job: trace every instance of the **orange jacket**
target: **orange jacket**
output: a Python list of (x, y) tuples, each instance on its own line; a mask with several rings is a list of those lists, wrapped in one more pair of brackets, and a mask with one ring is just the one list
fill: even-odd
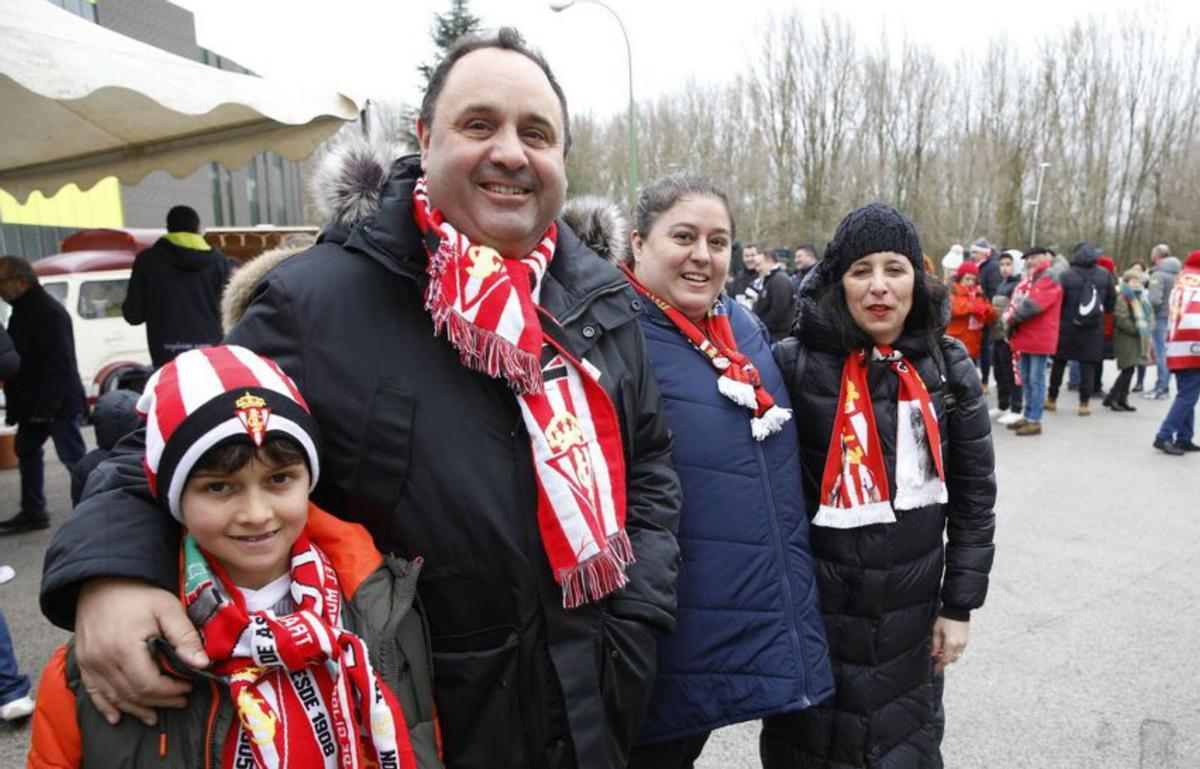
[[(67, 665), (68, 646), (64, 645), (56, 650), (44, 670), (39, 684), (36, 708), (33, 715), (31, 747), (27, 759), (27, 769), (75, 769), (81, 765), (84, 748), (75, 691), (68, 682)], [(338, 576), (343, 594), (349, 603), (367, 578), (384, 565), (384, 559), (375, 547), (370, 535), (362, 526), (341, 520), (310, 504), (306, 531), (311, 540), (328, 555)], [(166, 732), (161, 737), (160, 755), (166, 756)], [(164, 767), (176, 766), (170, 761), (164, 760)], [(434, 719), (434, 735), (436, 740), (438, 730)], [(406, 712), (411, 727), (412, 717)], [(440, 754), (440, 743), (435, 751)], [(193, 757), (199, 762), (203, 757)]]
[(979, 286), (965, 287), (959, 283), (953, 283), (951, 291), (951, 318), (946, 330), (946, 334), (962, 341), (967, 348), (970, 357), (975, 360), (981, 356), (983, 330), (995, 319), (995, 309), (985, 296)]

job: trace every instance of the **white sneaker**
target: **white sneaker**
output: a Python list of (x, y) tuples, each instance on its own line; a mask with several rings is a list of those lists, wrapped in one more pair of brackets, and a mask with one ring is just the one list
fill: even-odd
[(989, 417), (993, 419), (997, 419), (1005, 413), (1005, 410), (1001, 409), (997, 407), (998, 408), (991, 408), (989, 411)]
[(1009, 411), (1002, 415), (996, 420), (998, 424), (1004, 425), (1006, 426), (1022, 419), (1022, 414)]
[(11, 566), (7, 565), (0, 565), (0, 585), (12, 580), (15, 576), (15, 572)]
[(0, 706), (0, 719), (7, 721), (13, 721), (28, 717), (34, 712), (34, 702), (29, 696), (25, 696)]

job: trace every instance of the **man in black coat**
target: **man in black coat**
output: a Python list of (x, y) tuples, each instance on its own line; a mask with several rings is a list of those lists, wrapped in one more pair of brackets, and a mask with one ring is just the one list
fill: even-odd
[(1060, 281), (1063, 291), (1059, 342), (1051, 371), (1048, 391), (1047, 410), (1055, 410), (1057, 398), (1068, 361), (1078, 361), (1081, 368), (1078, 415), (1085, 416), (1090, 414), (1089, 401), (1098, 378), (1098, 369), (1102, 364), (1104, 352), (1104, 316), (1115, 308), (1116, 298), (1115, 280), (1108, 271), (1096, 264), (1101, 252), (1089, 243), (1081, 242), (1074, 249), (1069, 268), (1061, 274)]
[[(366, 148), (344, 147), (326, 165), (317, 185), (335, 191), (321, 243), (276, 265), (255, 285), (230, 284), (231, 298), (244, 296), (245, 307), (227, 339), (274, 359), (294, 378), (322, 429), (322, 477), (312, 499), (338, 516), (363, 524), (383, 551), (424, 559), (420, 590), (431, 633), (435, 691), (448, 767), (623, 767), (652, 691), (656, 661), (655, 633), (672, 631), (679, 552), (675, 539), (680, 493), (660, 397), (637, 321), (641, 302), (615, 267), (599, 258), (559, 219), (556, 250), (538, 285), (542, 329), (553, 329), (602, 386), (615, 408), (625, 469), (626, 530), (635, 560), (627, 569), (628, 584), (604, 598), (566, 609), (539, 530), (539, 491), (528, 431), (516, 396), (507, 382), (468, 367), (425, 308), (430, 242), (414, 219), (414, 189), (424, 173), (430, 201), (461, 234), (510, 258), (530, 253), (562, 209), (569, 135), (565, 99), (546, 65), (512, 30), (461, 42), (434, 71), (417, 126), (423, 156), (392, 160)], [(176, 704), (184, 686), (156, 675), (143, 651), (145, 636), (163, 633), (186, 659), (202, 664), (191, 626), (173, 594), (179, 530), (150, 503), (140, 470), (141, 433), (119, 444), (115, 456), (94, 471), (74, 518), (58, 532), (47, 555), (41, 607), (60, 626), (75, 624), (77, 654), (93, 701), (110, 716), (120, 709), (154, 721), (153, 706)]]
[(757, 270), (761, 281), (761, 289), (754, 305), (753, 310), (766, 326), (773, 342), (778, 341), (789, 334), (795, 314), (795, 296), (791, 280), (774, 251), (765, 248), (759, 255)]
[(123, 309), (124, 319), (132, 325), (146, 324), (147, 340), (153, 366), (159, 368), (185, 350), (216, 344), (222, 337), (219, 308), (221, 292), (234, 265), (227, 257), (209, 246), (200, 234), (200, 217), (191, 207), (175, 205), (168, 213), (166, 222), (168, 233), (136, 256)]
[(8, 331), (20, 360), (20, 367), (16, 374), (5, 379), (6, 423), (17, 425), (15, 448), (19, 462), (21, 485), (20, 510), (15, 516), (0, 522), (0, 534), (12, 534), (49, 527), (44, 490), (43, 444), (52, 437), (58, 457), (70, 468), (86, 450), (78, 425), (84, 408), (84, 394), (77, 367), (71, 319), (62, 305), (42, 288), (31, 265), (19, 256), (0, 256), (0, 298), (13, 306)]

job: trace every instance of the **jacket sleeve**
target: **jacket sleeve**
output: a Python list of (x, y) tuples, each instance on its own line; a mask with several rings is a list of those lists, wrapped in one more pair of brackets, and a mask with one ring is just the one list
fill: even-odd
[(4, 328), (0, 328), (0, 381), (6, 380), (16, 374), (20, 366), (20, 358), (11, 339)]
[(99, 577), (126, 577), (142, 580), (171, 591), (177, 587), (180, 526), (152, 500), (142, 465), (145, 431), (143, 427), (123, 439), (113, 448), (113, 455), (91, 472), (83, 490), (83, 499), (54, 535), (46, 552), (40, 598), (42, 612), (55, 625), (72, 631), (79, 590), (87, 580)]
[(1104, 296), (1103, 305), (1104, 310), (1107, 314), (1113, 312), (1117, 302), (1116, 279), (1113, 275), (1106, 270), (1104, 270), (1106, 281), (1106, 288)]
[(790, 280), (782, 270), (776, 270), (764, 281), (763, 294), (755, 304), (755, 314), (759, 316), (768, 329), (786, 327), (791, 319), (786, 317), (792, 304), (792, 285)]
[(945, 458), (945, 471), (948, 494), (946, 559), (942, 588), (942, 615), (951, 619), (968, 620), (971, 610), (984, 604), (994, 553), (993, 537), (995, 525), (994, 506), (996, 491), (993, 449), (987, 403), (977, 375), (964, 347), (955, 340), (944, 340), (943, 344), (949, 386), (957, 399), (957, 408), (947, 415), (948, 449)]
[(1057, 295), (1061, 295), (1063, 289), (1053, 277), (1046, 275), (1034, 282), (1029, 293), (1016, 306), (1013, 316), (1015, 323), (1025, 322), (1042, 313), (1052, 304)]
[(657, 382), (652, 372), (640, 326), (631, 321), (618, 332), (632, 337), (621, 341), (621, 349), (634, 351), (627, 364), (630, 368), (632, 393), (626, 395), (626, 407), (633, 412), (626, 422), (633, 427), (627, 457), (627, 504), (626, 527), (636, 560), (627, 570), (628, 584), (613, 596), (609, 604), (610, 611), (621, 618), (636, 619), (664, 632), (673, 631), (675, 622), (676, 591), (680, 554), (676, 538), (681, 501), (681, 488), (671, 460), (673, 439), (668, 429)]
[(122, 306), (123, 317), (130, 325), (138, 325), (145, 322), (146, 277), (146, 261), (149, 257), (148, 252), (144, 251), (137, 255), (129, 280), (126, 296)]
[(82, 760), (81, 734), (76, 715), (75, 694), (68, 684), (66, 670), (66, 645), (58, 648), (45, 667), (38, 685), (36, 706), (32, 719), (31, 743), (26, 765), (26, 769), (74, 769), (80, 765)]
[(73, 389), (73, 384), (79, 380), (79, 373), (72, 363), (73, 343), (70, 318), (65, 311), (52, 312), (38, 330), (38, 346), (43, 359), (42, 380), (37, 391), (37, 399), (31, 411), (31, 416), (53, 418), (59, 411)]

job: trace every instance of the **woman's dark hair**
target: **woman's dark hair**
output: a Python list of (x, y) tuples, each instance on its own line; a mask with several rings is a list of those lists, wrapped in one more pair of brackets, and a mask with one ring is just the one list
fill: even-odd
[[(944, 323), (938, 310), (946, 298), (946, 287), (937, 277), (915, 269), (912, 306), (904, 324), (902, 336), (924, 338), (928, 345), (936, 344)], [(829, 284), (817, 303), (818, 310), (826, 320), (841, 348), (847, 352), (873, 346), (873, 340), (853, 319), (847, 305), (843, 286), (840, 279), (834, 279), (830, 269), (827, 273)]]
[[(730, 221), (730, 240), (736, 239), (736, 225), (725, 189), (710, 177), (680, 173), (663, 176), (641, 190), (635, 209), (635, 227), (642, 237), (646, 237), (659, 217), (685, 197), (699, 196), (715, 198), (723, 204)], [(627, 254), (628, 264), (633, 265), (633, 255), (630, 249)]]
[(308, 463), (307, 454), (298, 443), (288, 437), (273, 437), (266, 440), (261, 448), (256, 447), (239, 436), (237, 441), (215, 446), (204, 454), (193, 467), (192, 474), (202, 471), (225, 475), (237, 472), (254, 458), (272, 468), (284, 467), (300, 462)]

